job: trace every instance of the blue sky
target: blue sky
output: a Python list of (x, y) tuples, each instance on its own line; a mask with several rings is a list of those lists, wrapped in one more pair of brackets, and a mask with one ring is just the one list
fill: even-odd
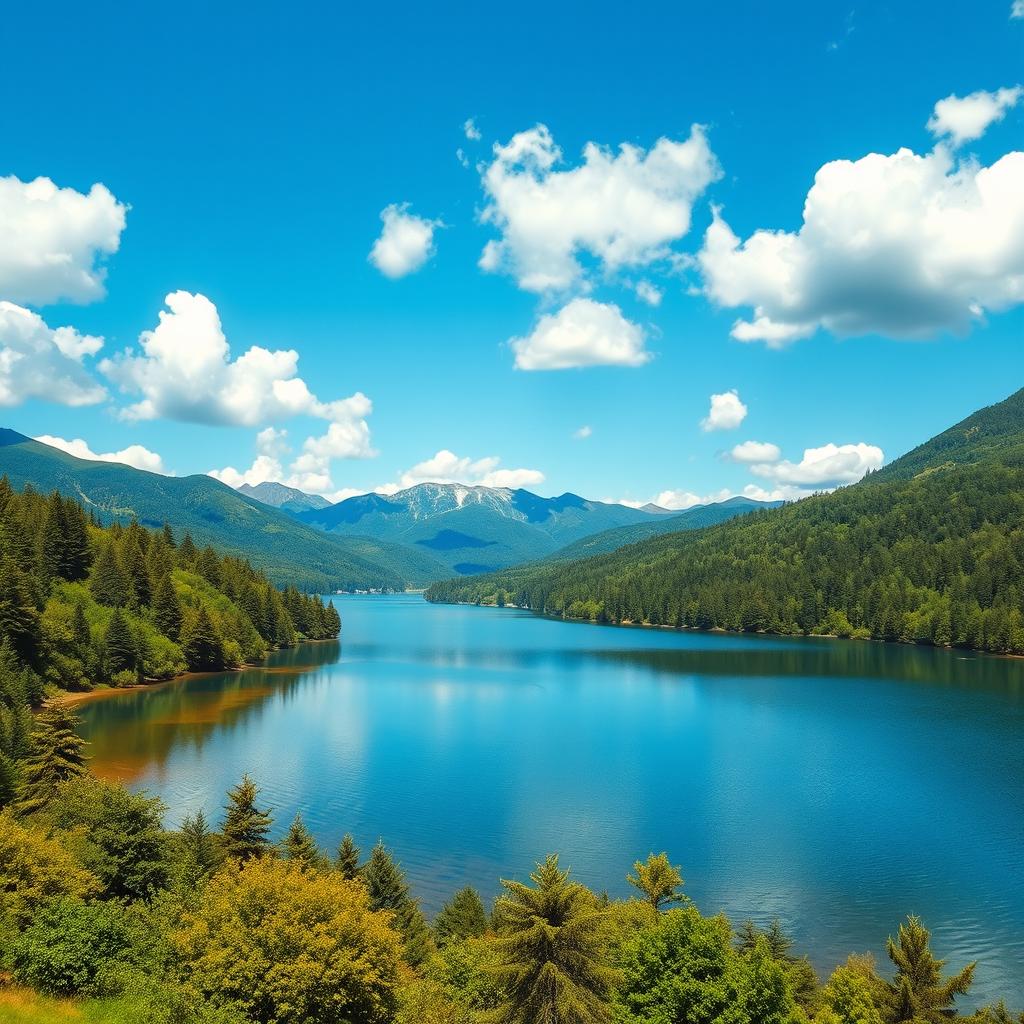
[[(495, 14), (475, 4), (357, 10), (334, 5), (65, 5), (9, 11), (1, 79), (5, 112), (0, 157), (0, 348), (19, 354), (6, 382), (0, 358), (0, 420), (25, 434), (83, 440), (97, 454), (142, 446), (175, 474), (226, 469), (278, 477), (337, 496), (437, 475), (681, 506), (728, 492), (793, 494), (846, 481), (902, 451), (1021, 385), (1024, 283), (1024, 97), (1024, 19), (998, 3), (633, 5), (524, 3)], [(163, 311), (170, 314), (147, 353), (138, 341)], [(25, 186), (40, 176), (69, 191), (49, 197)], [(390, 206), (394, 231), (370, 261)], [(276, 353), (227, 367), (255, 346)], [(477, 265), (492, 241), (491, 269)]]

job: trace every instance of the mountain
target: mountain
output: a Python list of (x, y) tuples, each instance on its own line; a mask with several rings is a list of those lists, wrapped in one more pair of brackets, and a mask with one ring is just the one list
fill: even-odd
[(778, 507), (782, 502), (762, 502), (740, 496), (736, 496), (721, 502), (695, 506), (681, 513), (673, 513), (654, 505), (643, 505), (644, 510), (657, 510), (655, 519), (648, 521), (606, 530), (574, 542), (556, 551), (544, 560), (574, 560), (613, 551), (624, 546), (663, 534), (703, 528), (758, 509)]
[(319, 495), (313, 495), (277, 482), (268, 481), (255, 485), (244, 484), (237, 488), (238, 492), (269, 506), (293, 513), (324, 508), (331, 504), (327, 499)]
[(1001, 403), (983, 409), (857, 484), (775, 509), (754, 512), (701, 530), (663, 534), (611, 552), (572, 562), (548, 562), (470, 579), (456, 579), (433, 585), (426, 595), (433, 601), (511, 602), (544, 613), (584, 619), (785, 634), (825, 633), (893, 641), (958, 646), (1002, 653), (1024, 653), (1024, 390)]
[(167, 477), (119, 464), (82, 460), (9, 429), (0, 429), (0, 475), (6, 475), (17, 490), (28, 484), (41, 492), (57, 491), (75, 498), (104, 522), (136, 518), (143, 526), (158, 527), (167, 521), (179, 536), (188, 530), (198, 545), (212, 544), (223, 551), (244, 556), (278, 585), (292, 584), (306, 590), (364, 589), (403, 589), (407, 584), (421, 585), (444, 574), (445, 566), (427, 552), (363, 538), (357, 541), (341, 536), (327, 536), (289, 515), (246, 496), (208, 476)]
[(479, 573), (541, 558), (572, 542), (608, 529), (663, 520), (663, 515), (622, 505), (592, 501), (570, 493), (547, 499), (526, 490), (452, 484), (424, 483), (388, 496), (369, 494), (350, 498), (331, 506), (299, 513), (297, 519), (328, 532), (331, 536), (370, 537), (412, 547), (429, 554), (448, 568), (443, 575)]

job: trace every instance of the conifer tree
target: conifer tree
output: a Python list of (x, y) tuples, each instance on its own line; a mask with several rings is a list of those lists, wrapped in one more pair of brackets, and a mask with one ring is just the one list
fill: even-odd
[(131, 607), (137, 610), (150, 605), (152, 600), (152, 585), (143, 550), (134, 533), (130, 532), (122, 546), (122, 561), (125, 574), (129, 584)]
[(581, 884), (570, 881), (569, 872), (560, 870), (557, 855), (551, 855), (530, 875), (535, 887), (502, 879), (506, 894), (499, 900), (502, 929), (495, 941), (500, 966), (494, 972), (506, 987), (507, 1001), (495, 1012), (495, 1020), (505, 1024), (533, 1024), (542, 1020), (554, 1024), (601, 1024), (611, 1019), (609, 1001), (617, 975), (605, 963), (605, 912), (598, 909), (594, 895)]
[(159, 578), (153, 597), (152, 609), (155, 622), (161, 633), (175, 641), (179, 638), (182, 622), (182, 609), (170, 575), (166, 573)]
[(949, 978), (943, 978), (942, 971), (946, 961), (936, 959), (930, 948), (930, 933), (916, 916), (911, 916), (899, 927), (897, 939), (888, 938), (887, 954), (897, 969), (892, 982), (887, 983), (888, 1018), (894, 1024), (923, 1021), (929, 1024), (941, 1024), (955, 1014), (954, 1005), (957, 996), (965, 994), (971, 986), (976, 963), (971, 963)]
[(213, 586), (219, 588), (221, 584), (221, 572), (220, 561), (212, 547), (207, 544), (199, 553), (195, 561), (195, 571)]
[(98, 603), (112, 607), (122, 607), (128, 604), (131, 595), (130, 584), (122, 566), (114, 543), (108, 540), (103, 546), (93, 567), (90, 582), (90, 589), (94, 598)]
[(169, 524), (165, 522), (162, 528), (162, 537), (167, 546), (172, 549), (176, 548), (176, 543), (172, 529)]
[(40, 810), (52, 800), (61, 784), (85, 774), (85, 743), (75, 730), (79, 720), (63, 705), (57, 703), (41, 712), (37, 717), (29, 754), (23, 763), (18, 809), (25, 814)]
[(281, 851), (286, 859), (298, 862), (309, 868), (318, 868), (323, 866), (325, 860), (314, 838), (302, 820), (301, 814), (297, 813), (291, 824), (287, 833), (281, 843)]
[(200, 671), (209, 671), (224, 668), (224, 653), (223, 642), (204, 605), (199, 610), (186, 631), (183, 631), (181, 639), (183, 652), (190, 669)]
[(113, 676), (122, 671), (134, 671), (138, 663), (139, 653), (135, 637), (129, 624), (120, 608), (115, 608), (107, 627), (104, 639), (104, 655), (106, 670), (109, 676)]
[(472, 887), (467, 886), (461, 890), (443, 906), (434, 923), (434, 933), (440, 945), (469, 938), (482, 936), (486, 932), (488, 925), (486, 912), (479, 893)]
[(359, 862), (360, 852), (351, 835), (346, 832), (338, 848), (335, 864), (338, 871), (348, 880), (353, 880), (360, 876), (360, 869)]
[(198, 553), (190, 533), (186, 532), (182, 541), (177, 551), (177, 562), (180, 567), (187, 570), (192, 571)]
[(91, 632), (81, 603), (76, 603), (73, 611), (71, 627), (73, 640), (79, 657), (83, 657), (91, 642)]
[(687, 902), (687, 898), (680, 890), (683, 884), (683, 878), (678, 867), (671, 864), (665, 852), (657, 855), (650, 854), (646, 862), (638, 861), (634, 863), (634, 875), (627, 875), (627, 881), (641, 892), (654, 909), (658, 911), (671, 904)]
[(48, 581), (65, 578), (67, 528), (64, 503), (58, 491), (53, 491), (47, 500), (41, 531), (39, 566), (43, 578)]
[(29, 663), (35, 663), (38, 654), (39, 638), (39, 619), (25, 575), (9, 556), (0, 560), (0, 643), (6, 641), (22, 660)]
[(217, 865), (218, 861), (216, 845), (213, 834), (209, 828), (204, 812), (200, 809), (193, 815), (186, 815), (182, 820), (179, 832), (179, 840), (187, 866), (199, 876), (207, 876)]
[(394, 915), (396, 926), (403, 936), (403, 950), (406, 961), (414, 967), (423, 964), (430, 954), (430, 932), (418, 903), (412, 896), (401, 869), (380, 840), (374, 848), (369, 860), (362, 870), (362, 877), (369, 893), (371, 909), (391, 911)]
[(272, 824), (272, 818), (269, 811), (260, 810), (255, 803), (260, 790), (247, 774), (243, 774), (242, 781), (228, 792), (228, 803), (225, 808), (225, 819), (222, 831), (225, 853), (229, 856), (243, 861), (267, 853), (271, 848), (267, 837)]

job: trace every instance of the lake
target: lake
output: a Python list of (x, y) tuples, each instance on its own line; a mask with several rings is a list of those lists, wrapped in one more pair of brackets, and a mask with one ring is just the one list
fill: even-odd
[(297, 810), (330, 851), (349, 830), (366, 853), (379, 836), (394, 850), (429, 914), (467, 882), (493, 897), (500, 877), (524, 877), (548, 851), (558, 851), (580, 881), (622, 896), (633, 860), (665, 849), (683, 868), (687, 891), (702, 910), (765, 923), (777, 915), (823, 973), (852, 951), (875, 951), (885, 969), (884, 941), (907, 913), (921, 914), (950, 966), (980, 960), (971, 1004), (1001, 995), (1018, 1008), (1024, 999), (1024, 661), (869, 643), (641, 630), (552, 621), (511, 609), (433, 606), (414, 595), (334, 598), (343, 618), (342, 643), (305, 644), (247, 672), (209, 675), (87, 700), (78, 707), (96, 772), (162, 796), (171, 825), (199, 807), (219, 822), (225, 792), (246, 770), (256, 779), (282, 833)]

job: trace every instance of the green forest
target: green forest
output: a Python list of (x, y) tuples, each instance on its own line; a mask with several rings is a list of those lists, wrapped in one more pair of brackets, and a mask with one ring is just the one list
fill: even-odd
[(958, 1008), (970, 994), (975, 964), (946, 965), (931, 948), (929, 931), (916, 917), (902, 922), (887, 943), (888, 963), (857, 953), (822, 980), (776, 921), (733, 925), (722, 916), (704, 916), (685, 894), (681, 871), (664, 852), (636, 862), (626, 878), (634, 896), (614, 900), (577, 882), (552, 854), (525, 881), (505, 880), (490, 909), (472, 887), (456, 892), (429, 925), (397, 861), (380, 841), (365, 858), (348, 834), (332, 856), (319, 848), (299, 815), (274, 843), (274, 822), (255, 783), (245, 776), (230, 790), (216, 831), (200, 811), (166, 830), (161, 801), (91, 777), (70, 710), (58, 704), (38, 716), (24, 789), (12, 807), (0, 813), (0, 1015), (11, 1024), (44, 1024), (76, 1018), (90, 1024), (882, 1024), (937, 1024), (958, 1019), (983, 1024), (1019, 1024), (1023, 1019), (999, 1003), (961, 1017)]
[(340, 632), (340, 619), (334, 606), (290, 588), (278, 591), (243, 559), (219, 556), (211, 547), (197, 548), (187, 533), (179, 541), (170, 529), (150, 531), (135, 524), (100, 527), (78, 503), (55, 492), (46, 497), (28, 486), (16, 494), (5, 478), (0, 478), (0, 808), (13, 800), (26, 763), (31, 763), (32, 712), (49, 694), (171, 678), (184, 672), (234, 668), (263, 659), (272, 649), (290, 646), (302, 639), (332, 639)]
[(1019, 449), (972, 464), (927, 468), (908, 479), (884, 471), (830, 494), (817, 495), (779, 509), (752, 512), (735, 520), (699, 531), (662, 536), (589, 559), (524, 567), (494, 574), (434, 584), (426, 594), (431, 601), (513, 604), (545, 614), (597, 621), (783, 634), (820, 634), (968, 648), (999, 653), (1024, 653), (1024, 460)]

